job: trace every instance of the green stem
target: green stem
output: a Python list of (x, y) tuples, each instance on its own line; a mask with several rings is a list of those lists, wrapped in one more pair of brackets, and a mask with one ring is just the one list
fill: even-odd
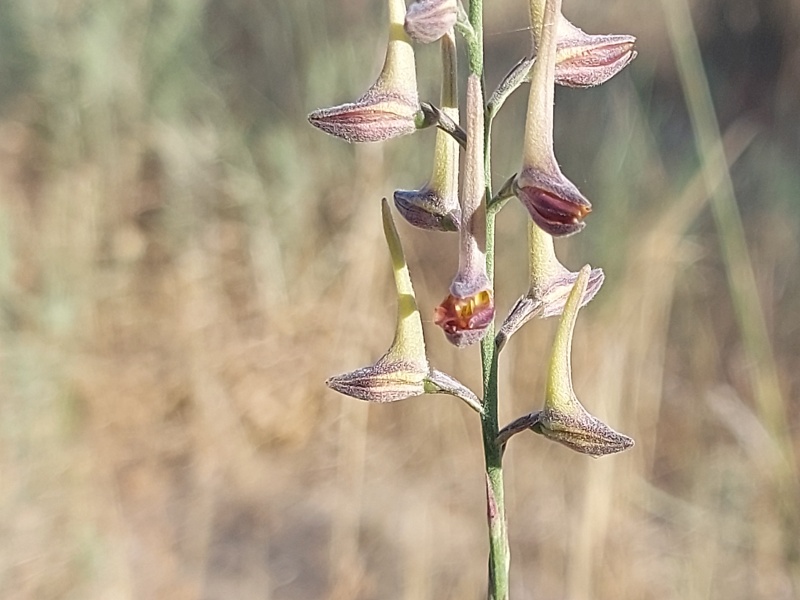
[[(492, 600), (507, 600), (509, 585), (509, 562), (510, 558), (505, 510), (502, 462), (502, 446), (496, 441), (499, 432), (498, 415), (498, 354), (494, 343), (495, 327), (492, 323), (481, 343), (484, 404), (484, 414), (482, 418), (482, 428), (486, 475), (487, 511), (490, 544), (489, 567), (489, 592), (488, 597)], [(486, 250), (487, 268), (490, 278), (493, 282), (493, 267), (495, 232), (495, 211), (487, 211)]]
[[(490, 542), (488, 596), (489, 600), (509, 600), (509, 552), (504, 497), (502, 462), (502, 446), (497, 443), (498, 427), (498, 373), (497, 354), (494, 342), (495, 327), (492, 322), (481, 344), (484, 408), (485, 412), (482, 418), (482, 433), (485, 462), (488, 530)], [(483, 0), (471, 0), (469, 4), (469, 21), (475, 34), (467, 43), (470, 72), (483, 79)], [(486, 240), (485, 244), (487, 273), (494, 288), (495, 224), (495, 210), (486, 210)], [(491, 153), (490, 140), (491, 124), (486, 114), (484, 120), (484, 164), (486, 188), (484, 202), (491, 197)]]

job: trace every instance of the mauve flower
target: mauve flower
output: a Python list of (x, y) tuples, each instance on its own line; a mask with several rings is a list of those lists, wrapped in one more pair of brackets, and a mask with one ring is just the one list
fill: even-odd
[[(461, 212), (458, 195), (459, 144), (453, 137), (439, 128), (436, 133), (433, 172), (427, 184), (418, 190), (397, 190), (394, 194), (394, 203), (401, 215), (412, 225), (425, 229), (443, 231), (458, 231), (461, 219)], [(451, 32), (441, 37), (443, 74), (441, 96), (441, 112), (457, 124), (459, 119), (457, 79), (455, 36)]]
[(462, 223), (460, 231), (460, 246), (458, 271), (450, 286), (450, 293), (435, 310), (434, 320), (444, 331), (449, 342), (460, 347), (475, 343), (483, 337), (494, 318), (495, 308), (490, 282), (487, 275), (485, 254), (486, 232), (485, 204), (483, 200), (485, 189), (483, 165), (482, 109), (483, 103), (480, 81), (476, 75), (470, 74), (468, 78), (466, 115), (467, 125), (467, 145), (465, 163), (464, 188), (461, 195)]
[(430, 43), (437, 40), (447, 33), (451, 31), (457, 20), (458, 10), (458, 0), (418, 0), (410, 5), (407, 12), (404, 25), (405, 30), (414, 41), (425, 44)]
[(325, 384), (338, 392), (363, 400), (382, 403), (397, 401), (427, 393), (445, 393), (458, 397), (479, 413), (483, 411), (482, 404), (475, 394), (452, 377), (430, 367), (427, 359), (421, 319), (400, 240), (385, 198), (382, 203), (382, 213), (384, 232), (389, 247), (397, 292), (398, 309), (395, 335), (389, 350), (373, 364), (328, 379)]
[(561, 15), (560, 19), (556, 59), (555, 82), (562, 86), (582, 88), (595, 86), (604, 83), (625, 68), (637, 55), (634, 49), (636, 37), (628, 35), (590, 35), (576, 27)]
[[(529, 288), (526, 294), (519, 298), (504, 321), (496, 337), (496, 345), (500, 350), (510, 337), (529, 320), (535, 317), (546, 318), (562, 314), (566, 301), (578, 277), (578, 273), (569, 271), (558, 259), (555, 253), (553, 238), (532, 222), (528, 224), (529, 262)], [(598, 292), (604, 280), (604, 274), (601, 268), (591, 269), (586, 289), (582, 296), (580, 306), (585, 306)]]
[[(618, 73), (636, 57), (634, 46), (636, 40), (635, 36), (610, 34), (602, 35), (587, 34), (564, 17), (559, 8), (557, 12), (557, 25), (558, 29), (554, 79), (557, 84), (569, 87), (592, 87), (603, 83)], [(540, 36), (541, 25), (544, 19), (544, 2), (530, 2), (530, 17), (533, 36), (534, 54), (538, 54), (541, 47)]]
[(423, 116), (420, 110), (417, 88), (414, 51), (409, 39), (403, 28), (405, 5), (404, 0), (389, 0), (389, 39), (384, 64), (377, 81), (355, 102), (313, 111), (308, 117), (310, 123), (325, 132), (350, 142), (377, 142), (408, 134), (425, 125)]
[(615, 431), (588, 412), (578, 400), (573, 390), (571, 372), (571, 347), (574, 328), (581, 300), (589, 279), (590, 269), (587, 265), (581, 269), (563, 312), (552, 351), (549, 367), (544, 406), (543, 410), (523, 416), (502, 429), (498, 435), (498, 443), (505, 443), (513, 434), (529, 429), (578, 452), (596, 457), (622, 451), (634, 445), (634, 441), (629, 437)]
[(581, 269), (563, 312), (554, 343), (548, 371), (544, 407), (541, 411), (522, 416), (499, 431), (498, 443), (505, 443), (512, 435), (528, 429), (578, 452), (596, 457), (623, 451), (633, 446), (633, 440), (627, 436), (617, 432), (588, 412), (578, 400), (572, 387), (572, 369), (570, 357), (572, 350), (572, 338), (582, 298), (586, 291), (590, 270), (588, 265)]
[(546, 232), (554, 236), (566, 236), (580, 231), (584, 226), (583, 219), (591, 210), (591, 204), (562, 173), (555, 158), (553, 147), (553, 113), (557, 23), (556, 15), (560, 13), (560, 0), (548, 0), (546, 7), (539, 37), (539, 53), (533, 66), (527, 114), (522, 168), (514, 183), (514, 192), (529, 212), (533, 221)]

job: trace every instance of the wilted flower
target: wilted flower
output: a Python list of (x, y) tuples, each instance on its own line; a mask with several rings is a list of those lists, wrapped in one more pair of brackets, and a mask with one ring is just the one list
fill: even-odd
[(515, 193), (527, 209), (534, 222), (545, 231), (554, 236), (566, 236), (580, 231), (584, 226), (583, 219), (591, 210), (591, 204), (561, 172), (556, 161), (553, 149), (553, 110), (557, 23), (556, 15), (560, 12), (560, 0), (551, 0), (547, 2), (541, 29), (538, 58), (533, 66), (526, 123), (523, 166), (514, 184)]
[[(419, 190), (397, 190), (394, 194), (394, 201), (398, 210), (408, 222), (420, 228), (443, 231), (456, 231), (460, 228), (461, 214), (458, 197), (458, 171), (459, 151), (458, 142), (450, 135), (439, 128), (436, 133), (433, 173), (428, 183)], [(458, 101), (456, 51), (454, 35), (450, 32), (441, 38), (443, 73), (441, 96), (441, 111), (457, 124), (459, 119)]]
[(485, 335), (487, 327), (493, 321), (495, 309), (491, 287), (486, 270), (485, 244), (486, 236), (485, 204), (483, 200), (485, 185), (483, 166), (482, 108), (483, 102), (479, 78), (474, 73), (468, 76), (466, 117), (467, 123), (467, 145), (465, 163), (464, 188), (461, 195), (462, 209), (462, 226), (460, 230), (460, 247), (458, 271), (450, 287), (450, 293), (435, 310), (434, 321), (443, 329), (448, 340), (458, 347), (474, 344)]
[(435, 41), (452, 29), (456, 22), (458, 13), (458, 5), (457, 0), (418, 0), (409, 6), (404, 25), (406, 31), (414, 41), (425, 44)]
[(580, 303), (588, 282), (590, 270), (588, 265), (582, 268), (567, 301), (554, 342), (549, 368), (544, 409), (540, 412), (532, 413), (514, 421), (499, 432), (498, 442), (504, 443), (514, 434), (525, 429), (529, 429), (576, 451), (596, 457), (622, 451), (633, 446), (634, 440), (615, 431), (587, 412), (575, 395), (572, 384), (571, 371), (571, 347), (574, 328)]
[(350, 142), (378, 142), (414, 132), (417, 128), (424, 125), (418, 99), (414, 52), (409, 39), (402, 27), (405, 14), (405, 4), (403, 0), (389, 0), (389, 39), (383, 68), (376, 82), (356, 102), (316, 110), (308, 116), (309, 122), (325, 132)]
[[(529, 258), (529, 288), (526, 294), (518, 300), (504, 321), (496, 337), (496, 345), (500, 350), (511, 336), (529, 320), (534, 317), (546, 318), (562, 314), (566, 301), (578, 277), (578, 273), (569, 271), (557, 258), (554, 249), (553, 238), (532, 222), (528, 224)], [(598, 292), (604, 280), (604, 274), (601, 268), (591, 270), (586, 289), (581, 298), (580, 306), (586, 305)]]
[(395, 336), (390, 348), (375, 364), (329, 378), (325, 383), (331, 388), (341, 393), (363, 400), (375, 402), (392, 402), (427, 393), (446, 393), (460, 398), (476, 411), (482, 412), (483, 408), (479, 399), (467, 388), (451, 377), (430, 367), (426, 355), (421, 318), (416, 302), (412, 284), (398, 234), (391, 216), (388, 202), (384, 199), (382, 203), (382, 212), (384, 232), (390, 252), (398, 298), (398, 310)]

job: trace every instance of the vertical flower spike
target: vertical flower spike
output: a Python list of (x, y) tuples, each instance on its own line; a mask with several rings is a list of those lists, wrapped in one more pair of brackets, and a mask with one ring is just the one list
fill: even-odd
[(484, 409), (475, 394), (455, 379), (430, 367), (426, 355), (422, 324), (410, 276), (400, 240), (386, 198), (382, 202), (382, 215), (384, 232), (391, 257), (398, 300), (397, 318), (395, 336), (389, 349), (375, 364), (347, 373), (329, 378), (325, 384), (338, 392), (363, 400), (382, 403), (401, 400), (426, 393), (445, 393), (458, 397), (479, 413)]
[(571, 350), (574, 328), (580, 303), (586, 289), (591, 268), (587, 265), (582, 268), (567, 301), (554, 342), (549, 368), (544, 409), (540, 413), (529, 416), (529, 428), (578, 452), (595, 456), (620, 452), (634, 445), (632, 439), (611, 429), (601, 421), (587, 412), (578, 400), (573, 390), (571, 374)]
[[(562, 265), (556, 256), (552, 237), (530, 221), (528, 227), (529, 257), (529, 288), (526, 294), (518, 300), (503, 323), (496, 337), (496, 345), (500, 350), (509, 338), (530, 319), (537, 316), (543, 318), (560, 315), (564, 308), (567, 298), (577, 279), (578, 273), (570, 271)], [(604, 280), (604, 274), (601, 268), (591, 270), (587, 287), (581, 298), (580, 307), (586, 305), (598, 292)]]
[(420, 126), (425, 126), (424, 117), (420, 111), (417, 88), (414, 51), (403, 26), (405, 15), (405, 0), (389, 0), (389, 39), (383, 68), (376, 82), (356, 102), (315, 110), (307, 117), (310, 123), (325, 132), (350, 142), (377, 142), (411, 133)]
[[(397, 190), (394, 194), (394, 202), (399, 212), (410, 224), (425, 229), (444, 231), (456, 231), (460, 228), (461, 214), (458, 197), (458, 175), (459, 149), (458, 142), (450, 135), (439, 128), (436, 133), (433, 173), (428, 183), (419, 190)], [(457, 124), (459, 120), (456, 47), (454, 34), (451, 30), (441, 38), (443, 75), (441, 94), (441, 111)]]
[(468, 76), (466, 116), (467, 126), (467, 144), (465, 164), (464, 185), (461, 196), (462, 206), (462, 225), (460, 231), (459, 269), (450, 287), (450, 293), (435, 310), (434, 321), (443, 329), (448, 340), (458, 347), (470, 345), (481, 339), (494, 317), (495, 308), (490, 283), (487, 275), (485, 250), (486, 238), (486, 208), (483, 198), (485, 194), (484, 153), (482, 130), (483, 101), (480, 80), (474, 73)]
[[(553, 149), (553, 117), (555, 61), (556, 57), (557, 16), (560, 12), (561, 0), (546, 0), (544, 16), (539, 36), (539, 53), (532, 69), (531, 82), (527, 114), (522, 168), (514, 184), (514, 190), (536, 224), (549, 234), (555, 236), (564, 236), (576, 233), (584, 227), (583, 219), (591, 210), (591, 204), (561, 172), (556, 161)], [(531, 0), (531, 11), (533, 20), (535, 9), (542, 0)]]
[[(559, 10), (557, 15), (558, 27), (556, 60), (554, 77), (556, 83), (563, 86), (580, 88), (600, 85), (618, 73), (636, 57), (634, 46), (636, 37), (628, 35), (593, 35), (587, 34), (567, 20)], [(531, 2), (530, 7), (531, 26), (534, 33), (534, 50), (537, 54), (540, 47), (539, 32), (544, 19), (544, 2)]]

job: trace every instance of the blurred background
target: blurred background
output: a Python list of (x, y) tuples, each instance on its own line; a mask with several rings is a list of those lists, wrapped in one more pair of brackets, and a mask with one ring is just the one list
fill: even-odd
[[(352, 146), (314, 130), (305, 122), (308, 111), (354, 99), (374, 80), (384, 55), (386, 6), (376, 0), (73, 0), (0, 3), (0, 597), (6, 600), (59, 599), (483, 599), (487, 548), (479, 422), (452, 397), (430, 396), (378, 407), (337, 395), (322, 384), (328, 376), (374, 362), (392, 340), (395, 310), (388, 256), (381, 234), (379, 200), (397, 188), (417, 188), (429, 175), (434, 133), (429, 130), (383, 145)], [(575, 270), (587, 261), (606, 270), (606, 284), (578, 321), (573, 359), (576, 392), (590, 411), (637, 440), (632, 451), (594, 461), (531, 434), (516, 437), (505, 456), (514, 599), (788, 599), (800, 597), (800, 498), (798, 481), (800, 362), (800, 219), (800, 4), (795, 0), (668, 0), (653, 2), (567, 0), (564, 14), (588, 32), (636, 34), (639, 56), (623, 73), (598, 89), (557, 91), (556, 148), (563, 170), (595, 205), (586, 232), (558, 243), (561, 260)], [(480, 390), (478, 351), (451, 349), (431, 322), (432, 309), (443, 298), (456, 267), (456, 237), (424, 233), (399, 223), (426, 326), (432, 364)], [(529, 323), (505, 348), (501, 361), (502, 423), (540, 407), (553, 320)], [(529, 47), (525, 2), (487, 2), (487, 82), (492, 88)], [(526, 288), (525, 212), (510, 202), (498, 220), (498, 313), (502, 316)], [(512, 96), (495, 125), (495, 185), (518, 170), (526, 92)], [(418, 50), (421, 97), (438, 100), (438, 48)]]

